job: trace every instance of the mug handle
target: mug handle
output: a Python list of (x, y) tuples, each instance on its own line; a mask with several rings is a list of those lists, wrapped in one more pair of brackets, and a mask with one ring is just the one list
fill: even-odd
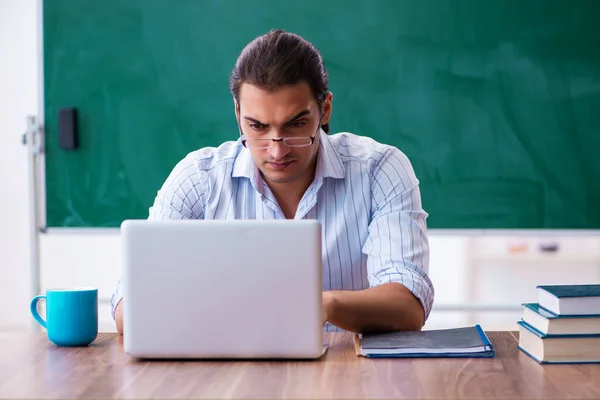
[(45, 295), (40, 295), (33, 298), (30, 305), (30, 310), (35, 320), (45, 328), (47, 329), (47, 322), (42, 319), (37, 310), (37, 305), (38, 301), (42, 299), (47, 300), (47, 299)]

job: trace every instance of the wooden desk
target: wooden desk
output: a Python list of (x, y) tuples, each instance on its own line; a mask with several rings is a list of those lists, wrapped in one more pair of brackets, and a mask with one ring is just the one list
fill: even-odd
[(496, 351), (496, 357), (492, 359), (389, 359), (371, 360), (355, 356), (351, 335), (346, 333), (329, 334), (330, 348), (322, 360), (297, 362), (223, 361), (156, 361), (152, 362), (138, 361), (123, 353), (122, 338), (112, 334), (100, 334), (97, 340), (87, 348), (58, 348), (49, 342), (44, 334), (0, 333), (0, 397), (5, 398), (296, 398), (468, 398), (524, 398), (531, 399), (600, 398), (600, 365), (540, 365), (517, 349), (517, 334), (509, 332), (488, 332)]

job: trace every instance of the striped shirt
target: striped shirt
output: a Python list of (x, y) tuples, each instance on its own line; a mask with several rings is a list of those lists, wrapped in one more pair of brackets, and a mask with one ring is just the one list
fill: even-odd
[[(318, 219), (323, 228), (322, 264), (323, 278), (323, 290), (360, 290), (390, 282), (399, 282), (411, 291), (422, 304), (427, 319), (433, 303), (434, 289), (428, 274), (429, 248), (426, 230), (427, 213), (422, 209), (418, 182), (409, 159), (397, 148), (379, 143), (370, 138), (347, 133), (328, 135), (321, 130), (315, 177), (299, 203), (295, 219)], [(158, 193), (149, 214), (149, 219), (284, 219), (285, 217), (268, 185), (264, 182), (248, 150), (238, 140), (224, 143), (218, 147), (208, 147), (192, 152), (177, 164)], [(111, 298), (113, 318), (116, 306), (122, 297), (122, 288), (120, 279)], [(328, 331), (340, 330), (327, 323), (324, 329)]]

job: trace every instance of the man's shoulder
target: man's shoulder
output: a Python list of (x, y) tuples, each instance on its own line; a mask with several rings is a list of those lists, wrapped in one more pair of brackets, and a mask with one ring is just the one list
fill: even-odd
[(370, 137), (347, 132), (341, 132), (328, 135), (330, 143), (344, 161), (351, 161), (353, 160), (367, 163), (372, 162), (379, 163), (385, 159), (396, 159), (400, 158), (404, 159), (406, 157), (400, 149), (394, 146), (380, 142)]
[(194, 166), (199, 171), (204, 171), (208, 172), (224, 165), (225, 167), (233, 165), (236, 159), (243, 147), (239, 141), (227, 141), (216, 147), (209, 146), (198, 149), (187, 154), (185, 158), (181, 160), (181, 164), (188, 166)]

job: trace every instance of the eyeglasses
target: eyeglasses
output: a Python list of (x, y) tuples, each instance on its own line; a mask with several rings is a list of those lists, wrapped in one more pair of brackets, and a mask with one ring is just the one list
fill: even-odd
[[(254, 139), (247, 139), (243, 133), (238, 120), (238, 128), (242, 144), (244, 147), (252, 149), (267, 149), (272, 147), (275, 142), (281, 142), (288, 147), (293, 148), (305, 147), (310, 146), (314, 143), (316, 136), (320, 132), (322, 117), (321, 111), (319, 111), (319, 122), (315, 134), (309, 137), (305, 136), (301, 137), (293, 137)], [(240, 109), (240, 105), (238, 101), (236, 110), (239, 116)]]
[(241, 138), (242, 143), (245, 147), (253, 149), (267, 149), (271, 147), (275, 142), (281, 142), (288, 147), (292, 147), (294, 148), (310, 146), (314, 143), (316, 135), (308, 137), (290, 137), (267, 139), (246, 139), (243, 135)]

